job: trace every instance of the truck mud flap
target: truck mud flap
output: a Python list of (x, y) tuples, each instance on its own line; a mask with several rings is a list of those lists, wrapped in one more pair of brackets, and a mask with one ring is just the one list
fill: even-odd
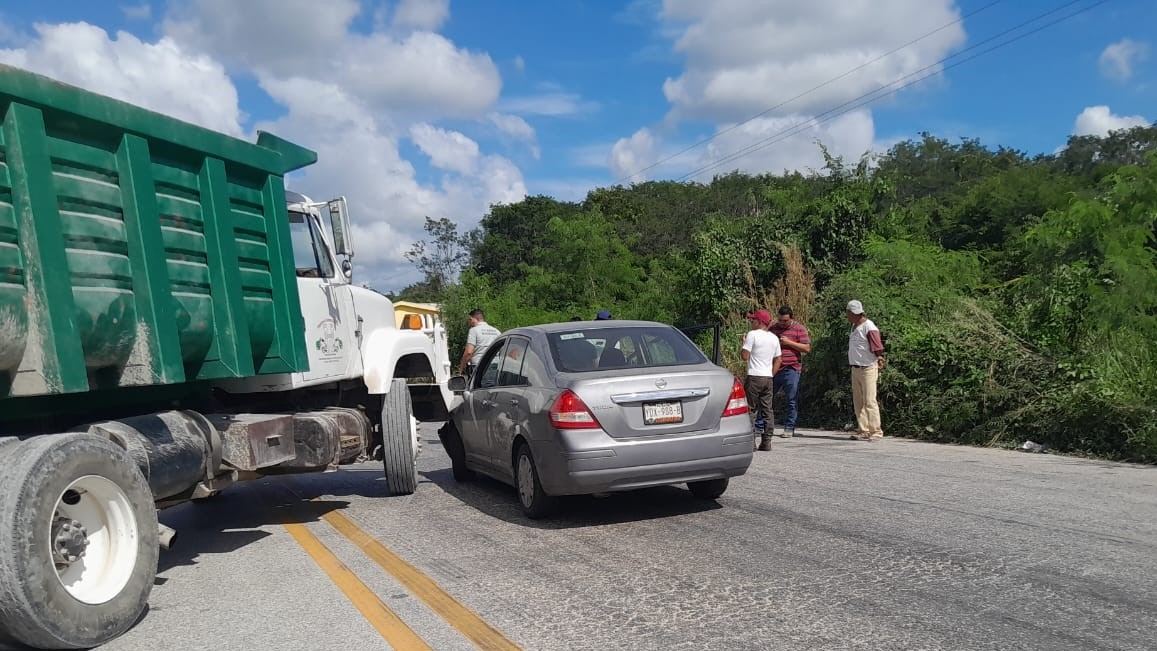
[(409, 384), (408, 387), (411, 393), (412, 405), (414, 417), (423, 422), (441, 422), (449, 419), (449, 415), (443, 398), (441, 386), (437, 384)]

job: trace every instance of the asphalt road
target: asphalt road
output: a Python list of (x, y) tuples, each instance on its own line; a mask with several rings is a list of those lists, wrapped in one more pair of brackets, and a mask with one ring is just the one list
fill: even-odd
[(1157, 469), (1019, 452), (942, 446), (902, 440), (857, 443), (827, 432), (775, 442), (717, 503), (695, 501), (683, 488), (654, 489), (602, 498), (569, 498), (560, 517), (539, 523), (522, 518), (512, 489), (485, 479), (461, 486), (453, 481), (446, 456), (429, 428), (420, 463), (422, 483), (411, 497), (386, 498), (379, 465), (366, 464), (329, 474), (263, 480), (233, 489), (210, 503), (177, 507), (162, 513), (162, 520), (179, 531), (178, 548), (164, 553), (150, 611), (137, 627), (103, 648), (112, 651), (171, 649), (355, 649), (424, 648), (700, 650), (705, 649), (1152, 649), (1157, 647)]

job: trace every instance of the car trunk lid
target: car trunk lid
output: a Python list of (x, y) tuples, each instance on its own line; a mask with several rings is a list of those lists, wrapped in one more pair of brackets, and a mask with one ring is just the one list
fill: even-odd
[(732, 388), (733, 379), (729, 373), (702, 369), (668, 369), (642, 374), (637, 371), (572, 382), (570, 388), (587, 406), (603, 430), (614, 438), (669, 436), (716, 429)]

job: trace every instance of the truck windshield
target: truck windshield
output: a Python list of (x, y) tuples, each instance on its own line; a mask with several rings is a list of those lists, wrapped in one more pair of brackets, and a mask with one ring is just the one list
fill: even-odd
[(310, 216), (303, 213), (289, 211), (289, 220), (293, 252), (297, 276), (302, 277), (316, 277), (333, 278), (334, 270), (326, 245), (318, 232), (315, 222)]

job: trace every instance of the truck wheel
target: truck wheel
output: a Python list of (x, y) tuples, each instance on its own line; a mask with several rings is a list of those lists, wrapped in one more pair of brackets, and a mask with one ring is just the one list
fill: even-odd
[(389, 393), (384, 398), (382, 417), (383, 459), (388, 491), (392, 495), (403, 495), (412, 494), (416, 489), (418, 479), (416, 470), (417, 430), (412, 419), (412, 404), (409, 390), (404, 379), (393, 379)]
[(90, 648), (104, 643), (127, 631), (143, 615), (155, 579), (159, 552), (157, 515), (150, 489), (130, 456), (112, 441), (91, 434), (62, 434), (41, 436), (0, 449), (0, 559), (0, 631), (31, 647), (58, 649)]

